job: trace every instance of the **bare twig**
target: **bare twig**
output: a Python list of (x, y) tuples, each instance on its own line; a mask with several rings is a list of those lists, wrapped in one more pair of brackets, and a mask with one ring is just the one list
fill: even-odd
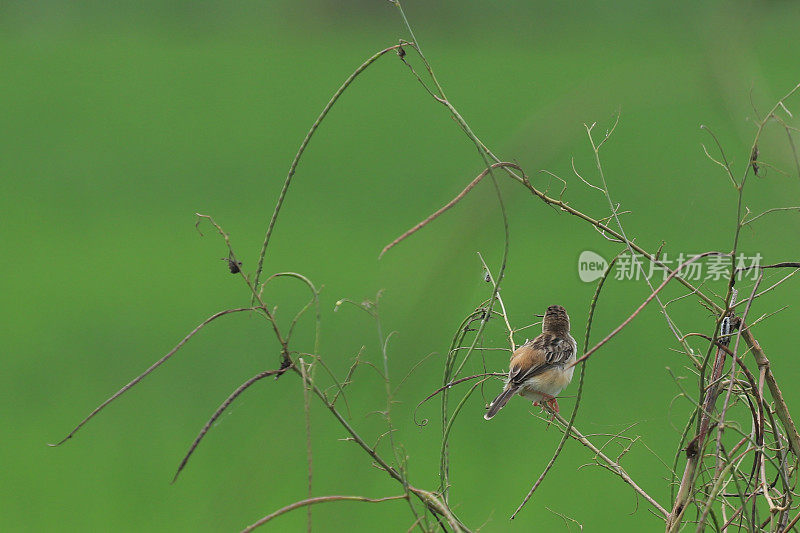
[(211, 322), (222, 316), (233, 313), (247, 311), (254, 311), (264, 308), (258, 307), (229, 309), (214, 314), (200, 324), (181, 340), (176, 346), (160, 359), (98, 406), (87, 416), (65, 437), (57, 443), (53, 444), (49, 444), (49, 446), (59, 446), (71, 438), (90, 420), (108, 405), (130, 389), (168, 360), (191, 338), (204, 327)]
[(765, 353), (750, 331), (743, 326), (742, 336), (752, 351), (758, 366), (763, 370), (768, 387), (775, 403), (775, 410), (778, 417), (786, 429), (788, 442), (792, 452), (796, 457), (800, 457), (800, 435), (789, 411), (780, 388), (772, 371), (770, 362)]
[[(645, 499), (661, 515), (665, 518), (669, 515), (668, 511), (638, 485), (618, 462), (614, 461), (606, 455), (575, 428), (570, 429), (570, 436), (591, 450), (597, 457), (603, 461), (610, 471), (616, 474), (624, 481), (632, 487), (634, 491)], [(551, 411), (551, 413), (564, 429), (568, 428), (569, 422), (560, 415)]]
[(518, 165), (506, 162), (500, 162), (491, 165), (479, 174), (455, 197), (445, 205), (405, 232), (383, 248), (379, 255), (379, 259), (389, 250), (424, 227), (454, 206), (470, 192), (484, 177), (490, 173), (492, 169), (506, 167), (506, 166), (519, 169)]
[(170, 483), (175, 483), (175, 482), (199, 444), (216, 421), (235, 399), (256, 382), (268, 376), (277, 376), (283, 374), (288, 368), (286, 368), (261, 372), (246, 381), (241, 385), (232, 393), (225, 400), (212, 415), (203, 427), (193, 442), (180, 464)]
[[(515, 330), (510, 325), (507, 312), (502, 297), (498, 290), (496, 296), (501, 309), (501, 314), (507, 329), (509, 342), (512, 353), (516, 347), (514, 339), (514, 334)], [(481, 253), (478, 251), (478, 256), (485, 270), (487, 279), (493, 286), (497, 286), (497, 283), (492, 275), (490, 270)]]
[[(306, 442), (307, 476), (307, 495), (309, 499), (313, 497), (313, 454), (311, 436), (311, 426), (309, 389), (307, 384), (310, 380), (308, 373), (308, 368), (302, 357), (298, 357), (301, 372), (303, 391), (303, 401), (305, 422)], [(307, 506), (307, 532), (312, 533), (312, 506)]]
[(305, 136), (291, 164), (274, 209), (267, 228), (264, 241), (259, 256), (257, 267), (254, 278), (254, 285), (258, 285), (263, 268), (263, 264), (267, 248), (279, 214), (298, 164), (313, 135), (339, 98), (355, 79), (374, 62), (388, 52), (401, 49), (404, 44), (398, 44), (386, 48), (374, 54), (358, 67), (342, 84), (332, 96)]
[(673, 271), (669, 274), (659, 287), (654, 290), (630, 316), (591, 349), (585, 352), (583, 356), (576, 360), (571, 366), (574, 366), (587, 359), (597, 350), (610, 340), (629, 324), (650, 301), (652, 301), (664, 287), (668, 284), (670, 280), (677, 276), (684, 267), (704, 257), (712, 255), (726, 255), (719, 252), (712, 252), (703, 253), (695, 256), (680, 265)]
[[(339, 423), (350, 435), (351, 439), (363, 449), (376, 462), (378, 467), (383, 470), (391, 477), (403, 485), (407, 492), (414, 494), (430, 511), (444, 518), (455, 532), (466, 532), (470, 531), (455, 517), (446, 504), (441, 501), (435, 494), (409, 485), (403, 473), (386, 462), (377, 452), (374, 448), (370, 447), (352, 426), (327, 399), (322, 391), (313, 383), (308, 383), (313, 393), (318, 397)], [(299, 374), (298, 370), (294, 368), (295, 372)]]
[(249, 532), (262, 525), (281, 515), (296, 509), (306, 506), (311, 506), (315, 504), (334, 501), (351, 501), (372, 503), (376, 503), (404, 499), (409, 499), (407, 494), (374, 499), (360, 496), (353, 496), (335, 495), (310, 498), (293, 503), (282, 508), (264, 517), (242, 530), (242, 533)]

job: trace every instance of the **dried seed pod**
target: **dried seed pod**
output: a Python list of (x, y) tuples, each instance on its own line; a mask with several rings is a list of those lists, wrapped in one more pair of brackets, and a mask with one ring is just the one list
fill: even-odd
[(761, 177), (759, 173), (759, 167), (758, 162), (759, 150), (757, 145), (755, 145), (752, 152), (750, 160), (751, 165), (756, 176)]
[(241, 272), (242, 261), (237, 261), (232, 256), (227, 258), (222, 258), (223, 261), (227, 261), (229, 270), (231, 274), (236, 274)]

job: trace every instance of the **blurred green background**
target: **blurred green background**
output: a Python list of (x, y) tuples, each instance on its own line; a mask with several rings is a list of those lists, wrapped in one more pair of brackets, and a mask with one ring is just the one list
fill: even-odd
[[(262, 381), (241, 397), (212, 430), (175, 486), (168, 484), (179, 460), (211, 412), (246, 378), (277, 365), (277, 345), (262, 321), (240, 314), (222, 318), (195, 337), (169, 363), (111, 406), (65, 446), (50, 449), (93, 407), (166, 352), (193, 327), (218, 310), (248, 304), (246, 288), (224, 268), (224, 243), (210, 230), (201, 238), (194, 228), (194, 212), (210, 213), (229, 233), (246, 270), (253, 271), (266, 224), (291, 159), (308, 128), (338, 85), (369, 55), (408, 36), (390, 2), (271, 1), (273, 2), (2, 2), (0, 8), (0, 205), (3, 253), (1, 390), (3, 420), (0, 528), (5, 531), (231, 531), (306, 495), (305, 439), (300, 381), (294, 376)], [(620, 125), (602, 155), (613, 200), (622, 203), (627, 234), (651, 250), (664, 241), (669, 254), (731, 249), (736, 197), (724, 173), (703, 155), (700, 143), (714, 144), (699, 124), (710, 126), (741, 174), (754, 133), (752, 101), (761, 114), (800, 80), (795, 39), (800, 7), (794, 2), (581, 2), (409, 2), (406, 11), (450, 98), (480, 137), (502, 158), (519, 162), (544, 188), (544, 168), (569, 180), (565, 200), (597, 218), (609, 213), (604, 198), (571, 175), (570, 157), (588, 180), (597, 181), (583, 124), (598, 121), (602, 133), (621, 109)], [(482, 169), (474, 148), (443, 108), (428, 96), (394, 55), (387, 55), (356, 80), (324, 122), (301, 162), (268, 254), (265, 272), (298, 271), (322, 287), (322, 356), (341, 378), (362, 344), (366, 360), (380, 362), (375, 324), (354, 308), (332, 309), (338, 298), (371, 299), (381, 289), (382, 328), (397, 332), (389, 343), (390, 371), (395, 385), (421, 358), (436, 351), (399, 389), (394, 416), (414, 485), (434, 490), (438, 486), (438, 405), (432, 402), (419, 411), (432, 422), (422, 429), (412, 422), (413, 406), (441, 383), (442, 358), (458, 325), (488, 294), (476, 251), (497, 270), (504, 242), (496, 195), (487, 179), (452, 211), (378, 261), (380, 248), (453, 197)], [(642, 531), (661, 527), (624, 482), (590, 463), (590, 453), (571, 441), (540, 491), (512, 524), (508, 518), (545, 465), (560, 436), (517, 398), (489, 424), (482, 419), (484, 405), (501, 386), (491, 381), (468, 402), (452, 434), (452, 502), (463, 521), (487, 531), (578, 530), (556, 513), (572, 517), (590, 531)], [(583, 403), (576, 424), (584, 432), (641, 435), (622, 463), (649, 493), (669, 507), (669, 466), (689, 407), (665, 367), (697, 386), (655, 306), (599, 352), (589, 365)], [(510, 256), (502, 293), (514, 327), (531, 323), (551, 303), (567, 307), (580, 345), (593, 285), (578, 280), (577, 257), (585, 249), (611, 258), (619, 249), (581, 221), (547, 207), (511, 181), (500, 181), (510, 220)], [(350, 494), (378, 497), (399, 494), (399, 486), (372, 465), (316, 402), (311, 409), (315, 495)], [(773, 127), (761, 142), (761, 158), (783, 169), (749, 181), (745, 203), (754, 211), (800, 203), (800, 184), (783, 131)], [(330, 503), (314, 507), (315, 531), (405, 531), (414, 521), (405, 503)], [(796, 329), (796, 307), (791, 307), (756, 328), (791, 407), (799, 410), (798, 363), (789, 334)], [(779, 213), (744, 230), (741, 249), (771, 262), (799, 259), (797, 214)], [(385, 430), (373, 411), (383, 408), (383, 386), (374, 370), (362, 365), (348, 394), (353, 423), (370, 441)], [(598, 340), (625, 318), (649, 291), (643, 281), (610, 282), (599, 304), (593, 339)], [(280, 280), (267, 293), (284, 326), (308, 296), (304, 286)], [(713, 319), (689, 298), (673, 308), (682, 330), (711, 333)], [(798, 301), (800, 286), (795, 280), (753, 306), (754, 317)], [(263, 530), (296, 531), (305, 528), (305, 511), (279, 518)], [(313, 350), (313, 322), (306, 318), (297, 332), (295, 350)], [(485, 352), (488, 369), (504, 370), (508, 357), (500, 352)], [(502, 324), (491, 326), (486, 345), (503, 346)], [(571, 410), (575, 384), (564, 392), (562, 411)], [(708, 291), (725, 292), (722, 284), (708, 283)], [(481, 371), (478, 357), (467, 371)]]

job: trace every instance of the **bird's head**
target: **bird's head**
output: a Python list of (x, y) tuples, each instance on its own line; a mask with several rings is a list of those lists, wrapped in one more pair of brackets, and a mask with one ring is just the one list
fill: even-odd
[(548, 307), (543, 320), (543, 332), (552, 333), (558, 335), (565, 335), (569, 333), (570, 326), (569, 317), (564, 307), (557, 305), (552, 305)]

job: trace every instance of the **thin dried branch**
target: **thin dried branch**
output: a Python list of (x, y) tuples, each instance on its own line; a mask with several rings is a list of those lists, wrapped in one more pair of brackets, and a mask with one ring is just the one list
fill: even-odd
[[(501, 315), (505, 323), (507, 329), (510, 346), (512, 352), (517, 348), (514, 340), (514, 331), (510, 325), (506, 309), (501, 296), (497, 291), (497, 299), (501, 309)], [(493, 277), (489, 268), (480, 252), (478, 252), (478, 256), (486, 272), (486, 278), (493, 286), (497, 286), (497, 284)]]
[(334, 406), (340, 395), (344, 398), (346, 406), (349, 413), (349, 405), (345, 393), (345, 389), (352, 381), (355, 370), (360, 363), (360, 358), (366, 347), (362, 345), (352, 363), (343, 382), (340, 384), (336, 382), (338, 388), (331, 402)]
[[(712, 486), (711, 493), (698, 523), (698, 531), (701, 531), (706, 521), (714, 501), (722, 488), (726, 477), (734, 465), (732, 461), (724, 462), (728, 457), (724, 450), (723, 441), (726, 424), (726, 418), (731, 402), (735, 381), (737, 366), (743, 366), (738, 354), (741, 337), (741, 329), (739, 329), (735, 337), (734, 347), (731, 352), (734, 360), (728, 377), (729, 383), (717, 423), (716, 450), (716, 462), (715, 471), (711, 481)], [(721, 341), (723, 346), (729, 343), (732, 327), (731, 322), (737, 317), (729, 316), (722, 322)], [(760, 275), (752, 290), (741, 318), (735, 321), (740, 324), (746, 320), (759, 285), (762, 279)], [(763, 434), (756, 418), (753, 426), (756, 433), (755, 438), (757, 444), (762, 444)], [(706, 400), (711, 402), (708, 409), (704, 409), (703, 416), (710, 417), (710, 409), (716, 401), (716, 397), (710, 398), (714, 392), (707, 394)], [(730, 304), (735, 304), (736, 295), (734, 291)], [(703, 445), (702, 438), (697, 444), (699, 449), (702, 450)], [(762, 458), (762, 473), (764, 463)], [(701, 432), (703, 430), (701, 420)], [(734, 480), (736, 479), (734, 471)]]
[(761, 270), (765, 269), (778, 268), (800, 268), (800, 262), (783, 262), (769, 265), (759, 265), (737, 268), (737, 271), (745, 271), (756, 268)]
[(474, 379), (486, 377), (507, 377), (508, 373), (483, 373), (469, 376), (450, 382), (443, 386), (438, 388), (423, 399), (417, 405), (412, 416), (415, 422), (419, 426), (423, 426), (427, 424), (427, 419), (424, 419), (421, 423), (416, 420), (416, 413), (421, 406), (441, 392), (461, 383)]
[(261, 372), (246, 381), (227, 397), (225, 401), (219, 406), (200, 431), (182, 460), (170, 483), (175, 483), (181, 472), (200, 443), (210, 429), (216, 421), (231, 404), (235, 400), (246, 390), (255, 383), (266, 377), (282, 375), (289, 367)]
[[(482, 338), (484, 330), (489, 319), (492, 315), (494, 303), (500, 298), (500, 287), (506, 270), (509, 248), (509, 232), (507, 215), (498, 184), (490, 170), (497, 195), (504, 227), (504, 241), (503, 254), (497, 278), (492, 277), (490, 270), (480, 255), (483, 266), (489, 274), (489, 278), (492, 283), (493, 289), (487, 304), (479, 316), (480, 324), (475, 334), (473, 341), (463, 357), (459, 366), (454, 368), (459, 354), (455, 347), (460, 345), (469, 330), (469, 324), (473, 321), (468, 317), (462, 324), (466, 324), (460, 332), (460, 341), (458, 332), (455, 336), (446, 360), (443, 381), (444, 385), (459, 375)], [(446, 505), (448, 501), (449, 491), (449, 457), (448, 440), (453, 421), (469, 396), (473, 393), (477, 386), (483, 383), (484, 379), (469, 390), (458, 405), (451, 418), (448, 410), (449, 388), (445, 386), (441, 399), (442, 431), (442, 444), (440, 450), (440, 491)]]
[[(705, 440), (708, 433), (711, 419), (711, 412), (716, 401), (719, 389), (718, 384), (722, 374), (726, 352), (721, 348), (717, 348), (711, 379), (712, 384), (706, 394), (700, 416), (700, 427), (696, 435), (688, 445), (686, 449), (687, 462), (673, 508), (667, 519), (667, 532), (677, 531), (691, 497), (692, 490), (699, 465), (703, 457), (702, 453)], [(722, 331), (721, 334), (728, 334), (730, 331)]]
[[(756, 294), (754, 300), (773, 290), (796, 275), (800, 270), (800, 269), (796, 269), (791, 272), (772, 285), (760, 292)], [(745, 302), (744, 301), (739, 303), (733, 308)]]
[(292, 278), (298, 280), (308, 287), (311, 293), (311, 297), (309, 301), (294, 317), (291, 322), (286, 335), (287, 344), (291, 338), (295, 327), (301, 317), (312, 307), (316, 307), (316, 321), (314, 351), (313, 353), (319, 353), (320, 333), (321, 326), (320, 303), (319, 299), (320, 291), (309, 278), (302, 274), (294, 272), (279, 272), (271, 275), (263, 282), (258, 291), (258, 300), (263, 302), (263, 292), (266, 287), (272, 280), (280, 278)]
[(775, 410), (787, 433), (786, 435), (792, 452), (796, 457), (800, 457), (800, 434), (797, 429), (776, 379), (772, 371), (770, 362), (765, 353), (757, 341), (753, 336), (750, 330), (743, 326), (742, 336), (752, 351), (759, 369), (764, 373), (764, 377), (769, 388), (773, 399), (775, 403)]
[(379, 259), (389, 250), (427, 225), (458, 203), (462, 199), (486, 176), (490, 173), (492, 169), (506, 167), (519, 168), (515, 163), (500, 162), (491, 165), (479, 174), (455, 197), (442, 207), (414, 226), (395, 239), (383, 248), (379, 255)]
[[(670, 513), (635, 482), (631, 476), (627, 473), (623, 467), (603, 453), (600, 449), (593, 444), (573, 426), (570, 431), (570, 436), (592, 451), (607, 466), (609, 470), (617, 475), (624, 481), (633, 488), (634, 491), (641, 496), (665, 519)], [(550, 412), (559, 423), (563, 432), (570, 423), (560, 415), (551, 411)]]
[(355, 496), (335, 495), (310, 498), (293, 503), (282, 508), (264, 517), (242, 530), (242, 533), (249, 532), (261, 526), (275, 518), (291, 511), (306, 506), (311, 506), (315, 504), (336, 501), (351, 501), (371, 503), (379, 503), (389, 501), (404, 499), (409, 499), (407, 494), (374, 499), (361, 496)]
[[(602, 191), (608, 203), (611, 213), (622, 236), (632, 260), (635, 256), (633, 248), (621, 222), (618, 211), (620, 207), (619, 203), (615, 205), (611, 197), (600, 155), (600, 149), (611, 137), (619, 123), (620, 113), (618, 112), (613, 126), (607, 131), (600, 142), (596, 143), (592, 131), (596, 123), (590, 127), (585, 125), (588, 139), (591, 145), (598, 174), (603, 186)], [(682, 335), (657, 293), (655, 298), (667, 323), (669, 329), (682, 345), (686, 354), (695, 362), (688, 344), (680, 340)], [(656, 292), (641, 263), (636, 260), (635, 264), (642, 275), (651, 292)], [(660, 256), (664, 243), (662, 242), (655, 254), (656, 257)]]
[(251, 311), (255, 311), (264, 308), (260, 307), (249, 307), (247, 308), (238, 308), (225, 310), (214, 314), (200, 324), (181, 340), (176, 346), (160, 359), (154, 363), (147, 369), (120, 389), (98, 406), (87, 416), (65, 437), (57, 443), (47, 445), (51, 446), (58, 446), (70, 439), (90, 420), (108, 405), (130, 389), (168, 360), (191, 338), (204, 327), (211, 322), (222, 316), (233, 313)]
[(708, 132), (715, 142), (725, 163), (719, 161), (710, 155), (704, 144), (702, 145), (704, 152), (709, 159), (723, 168), (731, 181), (734, 187), (738, 189), (738, 185), (734, 177), (731, 168), (721, 144), (714, 133), (705, 125), (701, 125), (700, 128)]
[(576, 360), (571, 366), (574, 366), (587, 359), (596, 351), (628, 325), (639, 313), (643, 309), (647, 306), (669, 282), (671, 280), (678, 275), (683, 268), (701, 258), (712, 255), (728, 255), (712, 251), (703, 253), (695, 256), (678, 266), (675, 270), (671, 272), (658, 288), (655, 289), (631, 315), (603, 339), (589, 350), (585, 352), (583, 356)]
[[(270, 324), (277, 339), (281, 346), (281, 367), (289, 366), (292, 362), (289, 353), (288, 338), (284, 338), (274, 317), (274, 310), (272, 311), (266, 306), (260, 294), (257, 290), (258, 282), (253, 283), (244, 271), (237, 267), (237, 272), (240, 276), (247, 286), (251, 295), (251, 301), (259, 304), (258, 308), (262, 311), (264, 316)], [(209, 215), (195, 213), (197, 220), (195, 226), (198, 232), (202, 236), (199, 225), (202, 220), (206, 220), (215, 227), (218, 232), (223, 238), (227, 247), (229, 260), (238, 266), (235, 253), (230, 241), (230, 237), (216, 221)], [(296, 274), (295, 277), (303, 277)]]
[[(380, 456), (374, 448), (370, 447), (360, 435), (335, 407), (331, 404), (317, 385), (312, 382), (307, 384), (312, 391), (346, 431), (350, 434), (350, 438), (357, 444), (374, 460), (378, 467), (402, 485), (406, 491), (413, 494), (434, 514), (442, 517), (450, 525), (454, 532), (469, 532), (469, 529), (460, 522), (445, 503), (444, 503), (433, 493), (413, 487), (409, 484), (403, 472), (390, 465)], [(293, 367), (296, 373), (302, 377), (297, 369)]]
[[(306, 443), (307, 477), (307, 495), (309, 499), (313, 497), (313, 453), (311, 437), (310, 396), (309, 389), (307, 383), (314, 378), (309, 378), (309, 367), (312, 365), (307, 365), (301, 356), (298, 359), (301, 373), (303, 390), (303, 402), (305, 423)], [(307, 533), (312, 533), (312, 506), (307, 506)]]
[(579, 531), (583, 531), (583, 525), (579, 522), (573, 518), (549, 508), (548, 506), (544, 508), (563, 519), (565, 524), (568, 528), (569, 531), (571, 531), (571, 527), (568, 523), (573, 522), (578, 525)]
[(283, 185), (279, 194), (277, 202), (270, 219), (260, 253), (256, 271), (254, 277), (254, 285), (258, 286), (263, 267), (265, 255), (279, 214), (294, 175), (300, 160), (312, 137), (338, 99), (358, 76), (379, 58), (389, 52), (402, 49), (403, 43), (386, 48), (374, 54), (363, 63), (346, 79), (329, 100), (305, 136), (291, 164)]
[[(621, 205), (612, 201), (598, 154), (619, 124), (619, 112), (612, 128), (596, 141), (592, 133), (597, 124), (586, 125), (602, 187), (590, 183), (571, 164), (578, 179), (605, 195), (611, 214), (596, 220), (563, 201), (566, 181), (558, 199), (549, 196), (550, 183), (544, 191), (535, 188), (519, 165), (501, 161), (479, 138), (448, 99), (409, 24), (399, 0), (390, 0), (399, 10), (413, 42), (405, 41), (377, 52), (354, 71), (335, 92), (305, 136), (289, 168), (267, 227), (253, 280), (242, 272), (228, 236), (210, 216), (198, 214), (197, 227), (206, 218), (226, 241), (230, 272), (241, 274), (257, 307), (226, 310), (208, 319), (188, 335), (174, 349), (90, 413), (60, 444), (69, 439), (98, 412), (166, 361), (203, 326), (222, 315), (239, 311), (256, 311), (269, 321), (281, 347), (281, 368), (257, 374), (234, 391), (215, 412), (198, 435), (176, 472), (174, 481), (212, 425), (239, 395), (265, 376), (280, 376), (291, 368), (302, 380), (306, 421), (308, 472), (308, 498), (284, 507), (246, 528), (246, 532), (294, 509), (306, 507), (311, 531), (311, 505), (329, 501), (379, 502), (404, 499), (409, 503), (416, 525), (426, 532), (431, 525), (456, 532), (467, 531), (448, 503), (449, 471), (448, 438), (460, 411), (483, 381), (506, 373), (485, 373), (459, 378), (473, 352), (493, 349), (483, 346), (485, 327), (491, 317), (503, 316), (511, 349), (515, 348), (514, 333), (499, 291), (507, 263), (509, 226), (494, 169), (503, 171), (554, 210), (561, 210), (588, 223), (606, 239), (623, 243), (633, 258), (637, 252), (668, 275), (657, 289), (649, 283), (651, 295), (624, 321), (591, 349), (587, 349), (595, 304), (610, 267), (598, 285), (590, 309), (583, 356), (573, 364), (583, 363), (575, 405), (569, 421), (552, 412), (563, 436), (552, 458), (514, 515), (526, 504), (558, 457), (568, 437), (575, 438), (594, 453), (596, 463), (619, 476), (650, 504), (652, 513), (665, 519), (669, 530), (678, 530), (687, 508), (693, 506), (698, 531), (707, 524), (723, 530), (734, 521), (753, 530), (770, 524), (771, 531), (785, 531), (795, 526), (799, 517), (789, 520), (797, 473), (797, 464), (791, 465), (789, 452), (799, 455), (800, 438), (766, 357), (750, 331), (766, 314), (747, 327), (744, 322), (753, 301), (800, 271), (800, 263), (780, 263), (757, 268), (795, 268), (793, 272), (760, 294), (755, 284), (732, 349), (728, 349), (731, 331), (719, 332), (720, 324), (729, 324), (736, 301), (735, 276), (748, 268), (733, 270), (724, 299), (706, 288), (707, 294), (679, 275), (684, 267), (708, 255), (735, 257), (742, 227), (776, 211), (800, 210), (796, 207), (773, 208), (753, 217), (743, 202), (743, 192), (749, 172), (761, 177), (769, 164), (759, 159), (758, 142), (767, 123), (774, 120), (785, 128), (799, 174), (800, 166), (791, 133), (799, 131), (786, 123), (777, 111), (791, 115), (783, 102), (800, 88), (800, 83), (781, 99), (760, 121), (742, 177), (737, 183), (728, 159), (716, 136), (703, 125), (718, 146), (721, 160), (712, 157), (704, 145), (705, 154), (724, 169), (738, 193), (738, 214), (732, 249), (730, 253), (706, 252), (672, 269), (660, 259), (661, 248), (650, 254), (627, 235), (620, 221)], [(455, 335), (446, 358), (443, 384), (416, 407), (442, 392), (442, 431), (439, 492), (432, 492), (412, 486), (408, 477), (408, 457), (401, 443), (395, 442), (391, 415), (395, 392), (408, 376), (393, 389), (389, 379), (388, 336), (383, 335), (376, 301), (359, 304), (340, 299), (356, 305), (376, 319), (384, 369), (359, 359), (360, 351), (342, 384), (319, 357), (320, 319), (318, 290), (305, 276), (293, 273), (278, 273), (259, 284), (269, 243), (298, 164), (311, 139), (339, 97), (366, 68), (390, 51), (395, 51), (432, 98), (446, 108), (459, 127), (475, 145), (486, 169), (451, 201), (384, 248), (380, 256), (457, 204), (488, 174), (492, 179), (503, 217), (505, 240), (502, 262), (496, 280), (481, 255), (481, 261), (493, 286), (492, 295), (464, 320)], [(582, 395), (587, 358), (625, 328), (654, 298), (658, 301), (669, 326), (696, 368), (690, 369), (699, 379), (699, 396), (697, 401), (681, 387), (681, 394), (695, 406), (681, 438), (681, 448), (695, 424), (697, 428), (686, 449), (688, 460), (671, 514), (635, 482), (619, 464), (638, 438), (615, 433), (599, 448), (573, 426)], [(310, 395), (314, 393), (349, 435), (346, 439), (359, 445), (379, 469), (403, 486), (402, 495), (373, 499), (360, 496), (335, 496), (311, 497), (313, 472), (310, 442)], [(389, 425), (371, 447), (334, 406), (351, 380), (358, 364), (368, 364), (385, 380), (386, 408), (378, 412)], [(674, 277), (691, 292), (682, 297), (694, 295), (714, 316), (717, 326), (708, 346), (704, 361), (699, 360), (686, 339), (697, 334), (682, 335), (666, 309), (676, 298), (663, 305), (658, 294)], [(284, 336), (261, 294), (271, 279), (286, 275), (298, 278), (312, 290), (312, 299), (296, 314)], [(296, 324), (315, 305), (317, 311), (315, 344), (310, 365), (288, 346)], [(331, 399), (315, 380), (316, 361), (327, 370), (338, 389)], [(451, 411), (447, 393), (454, 385), (479, 378)], [(758, 383), (744, 362), (747, 352), (739, 353), (739, 340), (744, 338), (759, 367)], [(390, 442), (392, 459), (387, 460), (376, 450), (385, 436)], [(413, 67), (405, 51), (415, 51), (428, 74)], [(714, 417), (715, 404), (723, 387), (727, 392), (720, 416)], [(717, 449), (706, 454), (704, 447), (717, 429)], [(738, 417), (740, 408), (753, 423), (748, 430)], [(606, 455), (605, 447), (622, 449), (615, 460)], [(729, 374), (723, 373), (726, 354), (733, 357)], [(775, 409), (762, 392), (765, 382), (770, 390)], [(725, 434), (739, 439), (730, 450)], [(493, 308), (498, 301), (501, 312)]]

